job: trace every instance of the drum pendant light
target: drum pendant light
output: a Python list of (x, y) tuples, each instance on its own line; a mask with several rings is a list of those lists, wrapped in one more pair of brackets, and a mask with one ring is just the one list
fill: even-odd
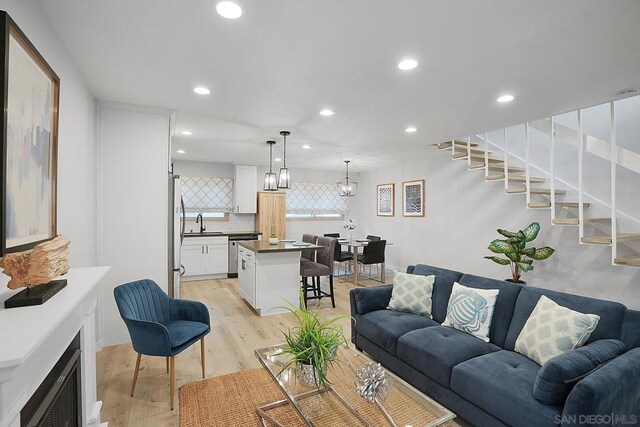
[(273, 145), (276, 144), (276, 141), (269, 141), (265, 142), (269, 145), (269, 171), (265, 175), (263, 190), (266, 191), (278, 191), (276, 179), (276, 174), (272, 170), (272, 165), (273, 159), (272, 155), (273, 149)]
[(282, 135), (284, 140), (283, 143), (283, 166), (280, 170), (279, 175), (277, 186), (280, 189), (291, 189), (291, 183), (290, 172), (286, 165), (286, 139), (289, 134), (290, 136), (290, 131), (281, 131), (279, 135)]
[(349, 166), (350, 160), (345, 160), (346, 168), (346, 177), (342, 180), (337, 183), (337, 188), (340, 196), (355, 196), (357, 191), (358, 183), (355, 181), (349, 178)]

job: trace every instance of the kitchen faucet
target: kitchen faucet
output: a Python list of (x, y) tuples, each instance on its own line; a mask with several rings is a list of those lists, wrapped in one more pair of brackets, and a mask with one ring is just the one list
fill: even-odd
[(203, 221), (203, 217), (201, 213), (199, 213), (196, 218), (196, 224), (200, 223), (200, 232), (201, 234), (205, 232), (203, 231), (206, 231), (206, 226), (204, 226)]

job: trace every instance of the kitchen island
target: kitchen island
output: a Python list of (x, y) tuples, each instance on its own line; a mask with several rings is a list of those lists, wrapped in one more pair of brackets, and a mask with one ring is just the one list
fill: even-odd
[(282, 307), (291, 304), (299, 308), (300, 292), (300, 259), (302, 250), (316, 250), (324, 248), (316, 245), (302, 246), (295, 246), (289, 243), (269, 244), (268, 239), (258, 241), (239, 241), (238, 246), (238, 289), (243, 298), (262, 316), (287, 312)]

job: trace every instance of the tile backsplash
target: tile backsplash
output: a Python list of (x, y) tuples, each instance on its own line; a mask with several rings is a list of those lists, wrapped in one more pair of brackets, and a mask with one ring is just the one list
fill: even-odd
[[(255, 214), (228, 214), (228, 220), (210, 219), (205, 218), (204, 223), (207, 231), (220, 231), (224, 232), (231, 231), (255, 231)], [(187, 218), (185, 230), (187, 233), (192, 232), (198, 232), (201, 226), (195, 222), (195, 218)]]

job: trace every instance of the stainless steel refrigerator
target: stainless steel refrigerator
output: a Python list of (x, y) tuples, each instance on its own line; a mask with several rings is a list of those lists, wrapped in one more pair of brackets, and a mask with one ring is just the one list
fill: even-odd
[(185, 227), (185, 217), (184, 204), (181, 192), (181, 181), (179, 175), (169, 174), (169, 250), (168, 283), (168, 293), (170, 297), (176, 298), (180, 298), (180, 282), (185, 270), (181, 262), (181, 248), (184, 237)]

